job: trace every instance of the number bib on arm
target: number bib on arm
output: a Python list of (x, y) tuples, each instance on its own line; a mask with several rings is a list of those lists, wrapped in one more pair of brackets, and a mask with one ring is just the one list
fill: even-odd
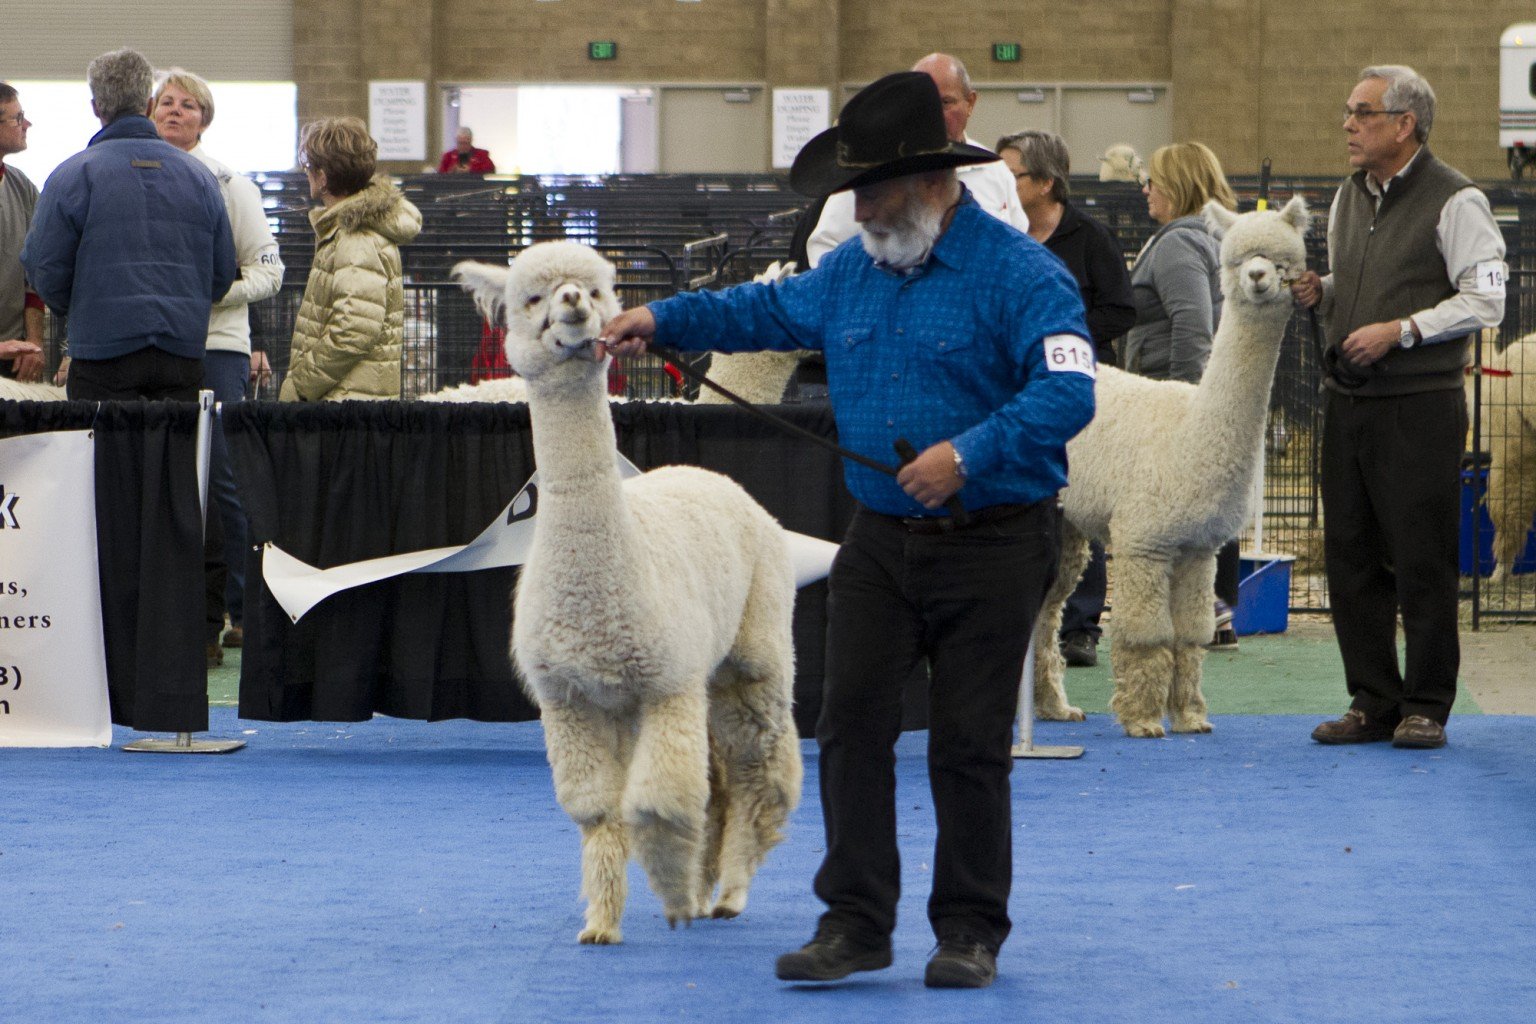
[(1044, 339), (1045, 359), (1047, 368), (1053, 372), (1077, 372), (1096, 379), (1096, 362), (1094, 352), (1088, 341), (1077, 335), (1049, 335)]

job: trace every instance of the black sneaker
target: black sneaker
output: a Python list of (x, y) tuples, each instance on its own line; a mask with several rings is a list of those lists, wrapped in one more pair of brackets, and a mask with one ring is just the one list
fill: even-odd
[(992, 984), (996, 977), (996, 952), (991, 946), (972, 937), (964, 935), (940, 939), (926, 966), (924, 984), (931, 988), (983, 988)]
[(871, 944), (844, 932), (821, 927), (813, 939), (798, 950), (781, 955), (776, 962), (776, 977), (786, 981), (835, 981), (855, 972), (883, 969), (892, 964), (892, 950), (889, 938)]
[(1061, 653), (1067, 665), (1071, 667), (1095, 667), (1098, 663), (1096, 644), (1092, 637), (1085, 633), (1078, 632), (1070, 634), (1061, 640), (1060, 647)]

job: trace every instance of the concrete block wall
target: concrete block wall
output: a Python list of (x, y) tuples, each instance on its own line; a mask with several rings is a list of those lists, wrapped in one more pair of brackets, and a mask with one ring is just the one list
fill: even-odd
[[(1267, 154), (1280, 174), (1341, 174), (1346, 171), (1339, 112), (1360, 68), (1368, 63), (1407, 62), (1423, 72), (1438, 91), (1440, 108), (1431, 144), (1442, 157), (1475, 177), (1504, 177), (1504, 156), (1497, 146), (1498, 37), (1507, 24), (1536, 18), (1527, 0), (1491, 0), (1470, 6), (1442, 0), (1405, 0), (1386, 6), (1355, 0), (1295, 0), (1276, 6), (1245, 0), (1099, 0), (1071, 5), (1043, 0), (816, 0), (557, 0), (294, 0), (294, 60), (301, 121), (328, 114), (367, 114), (368, 79), (425, 79), (431, 96), (445, 82), (765, 82), (769, 85), (826, 85), (869, 80), (941, 49), (965, 59), (976, 81), (1170, 82), (1175, 138), (1208, 142), (1233, 173), (1251, 172)], [(1023, 59), (1015, 65), (991, 62), (992, 42), (1020, 42)], [(589, 62), (585, 45), (601, 38), (618, 42), (618, 60)], [(436, 137), (436, 110), (430, 110), (429, 135)]]

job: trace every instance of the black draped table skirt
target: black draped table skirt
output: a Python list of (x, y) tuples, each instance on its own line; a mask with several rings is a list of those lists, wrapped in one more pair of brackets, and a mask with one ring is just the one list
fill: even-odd
[(97, 547), (111, 720), (140, 731), (195, 732), (208, 729), (208, 714), (204, 635), (205, 588), (201, 516), (196, 477), (197, 404), (188, 402), (0, 402), (0, 436), (88, 429), (94, 431)]
[[(242, 502), (251, 522), (239, 711), (242, 719), (358, 721), (377, 713), (413, 719), (527, 720), (538, 714), (515, 680), (508, 650), (515, 568), (405, 575), (337, 593), (293, 624), (262, 583), (261, 545), (269, 541), (310, 565), (325, 568), (389, 555), (468, 543), (483, 531), (514, 497), (534, 469), (528, 411), (521, 405), (362, 402), (287, 404), (247, 402), (224, 407), (224, 422)], [(836, 454), (789, 436), (731, 406), (628, 402), (612, 406), (620, 451), (643, 470), (674, 463), (696, 464), (732, 476), (789, 530), (838, 541), (854, 511)], [(809, 735), (819, 710), (824, 653), (826, 583), (801, 588), (795, 610), (797, 724)], [(779, 406), (777, 410), (797, 425), (830, 438), (836, 434), (827, 406)]]

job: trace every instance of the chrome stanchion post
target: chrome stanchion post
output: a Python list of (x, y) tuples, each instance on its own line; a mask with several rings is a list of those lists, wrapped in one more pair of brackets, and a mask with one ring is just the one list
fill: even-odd
[(1035, 645), (1032, 638), (1025, 657), (1019, 692), (1017, 723), (1018, 742), (1011, 748), (1013, 758), (1032, 759), (1074, 759), (1083, 755), (1085, 749), (1080, 746), (1035, 746), (1033, 742)]
[[(245, 747), (245, 741), (236, 739), (194, 739), (189, 732), (179, 732), (173, 740), (143, 739), (124, 745), (123, 750), (129, 752), (185, 753), (215, 754), (229, 753)], [(215, 410), (215, 395), (210, 389), (199, 392), (199, 415), (196, 445), (196, 464), (199, 494), (205, 533), (208, 513), (208, 494), (213, 418)]]

